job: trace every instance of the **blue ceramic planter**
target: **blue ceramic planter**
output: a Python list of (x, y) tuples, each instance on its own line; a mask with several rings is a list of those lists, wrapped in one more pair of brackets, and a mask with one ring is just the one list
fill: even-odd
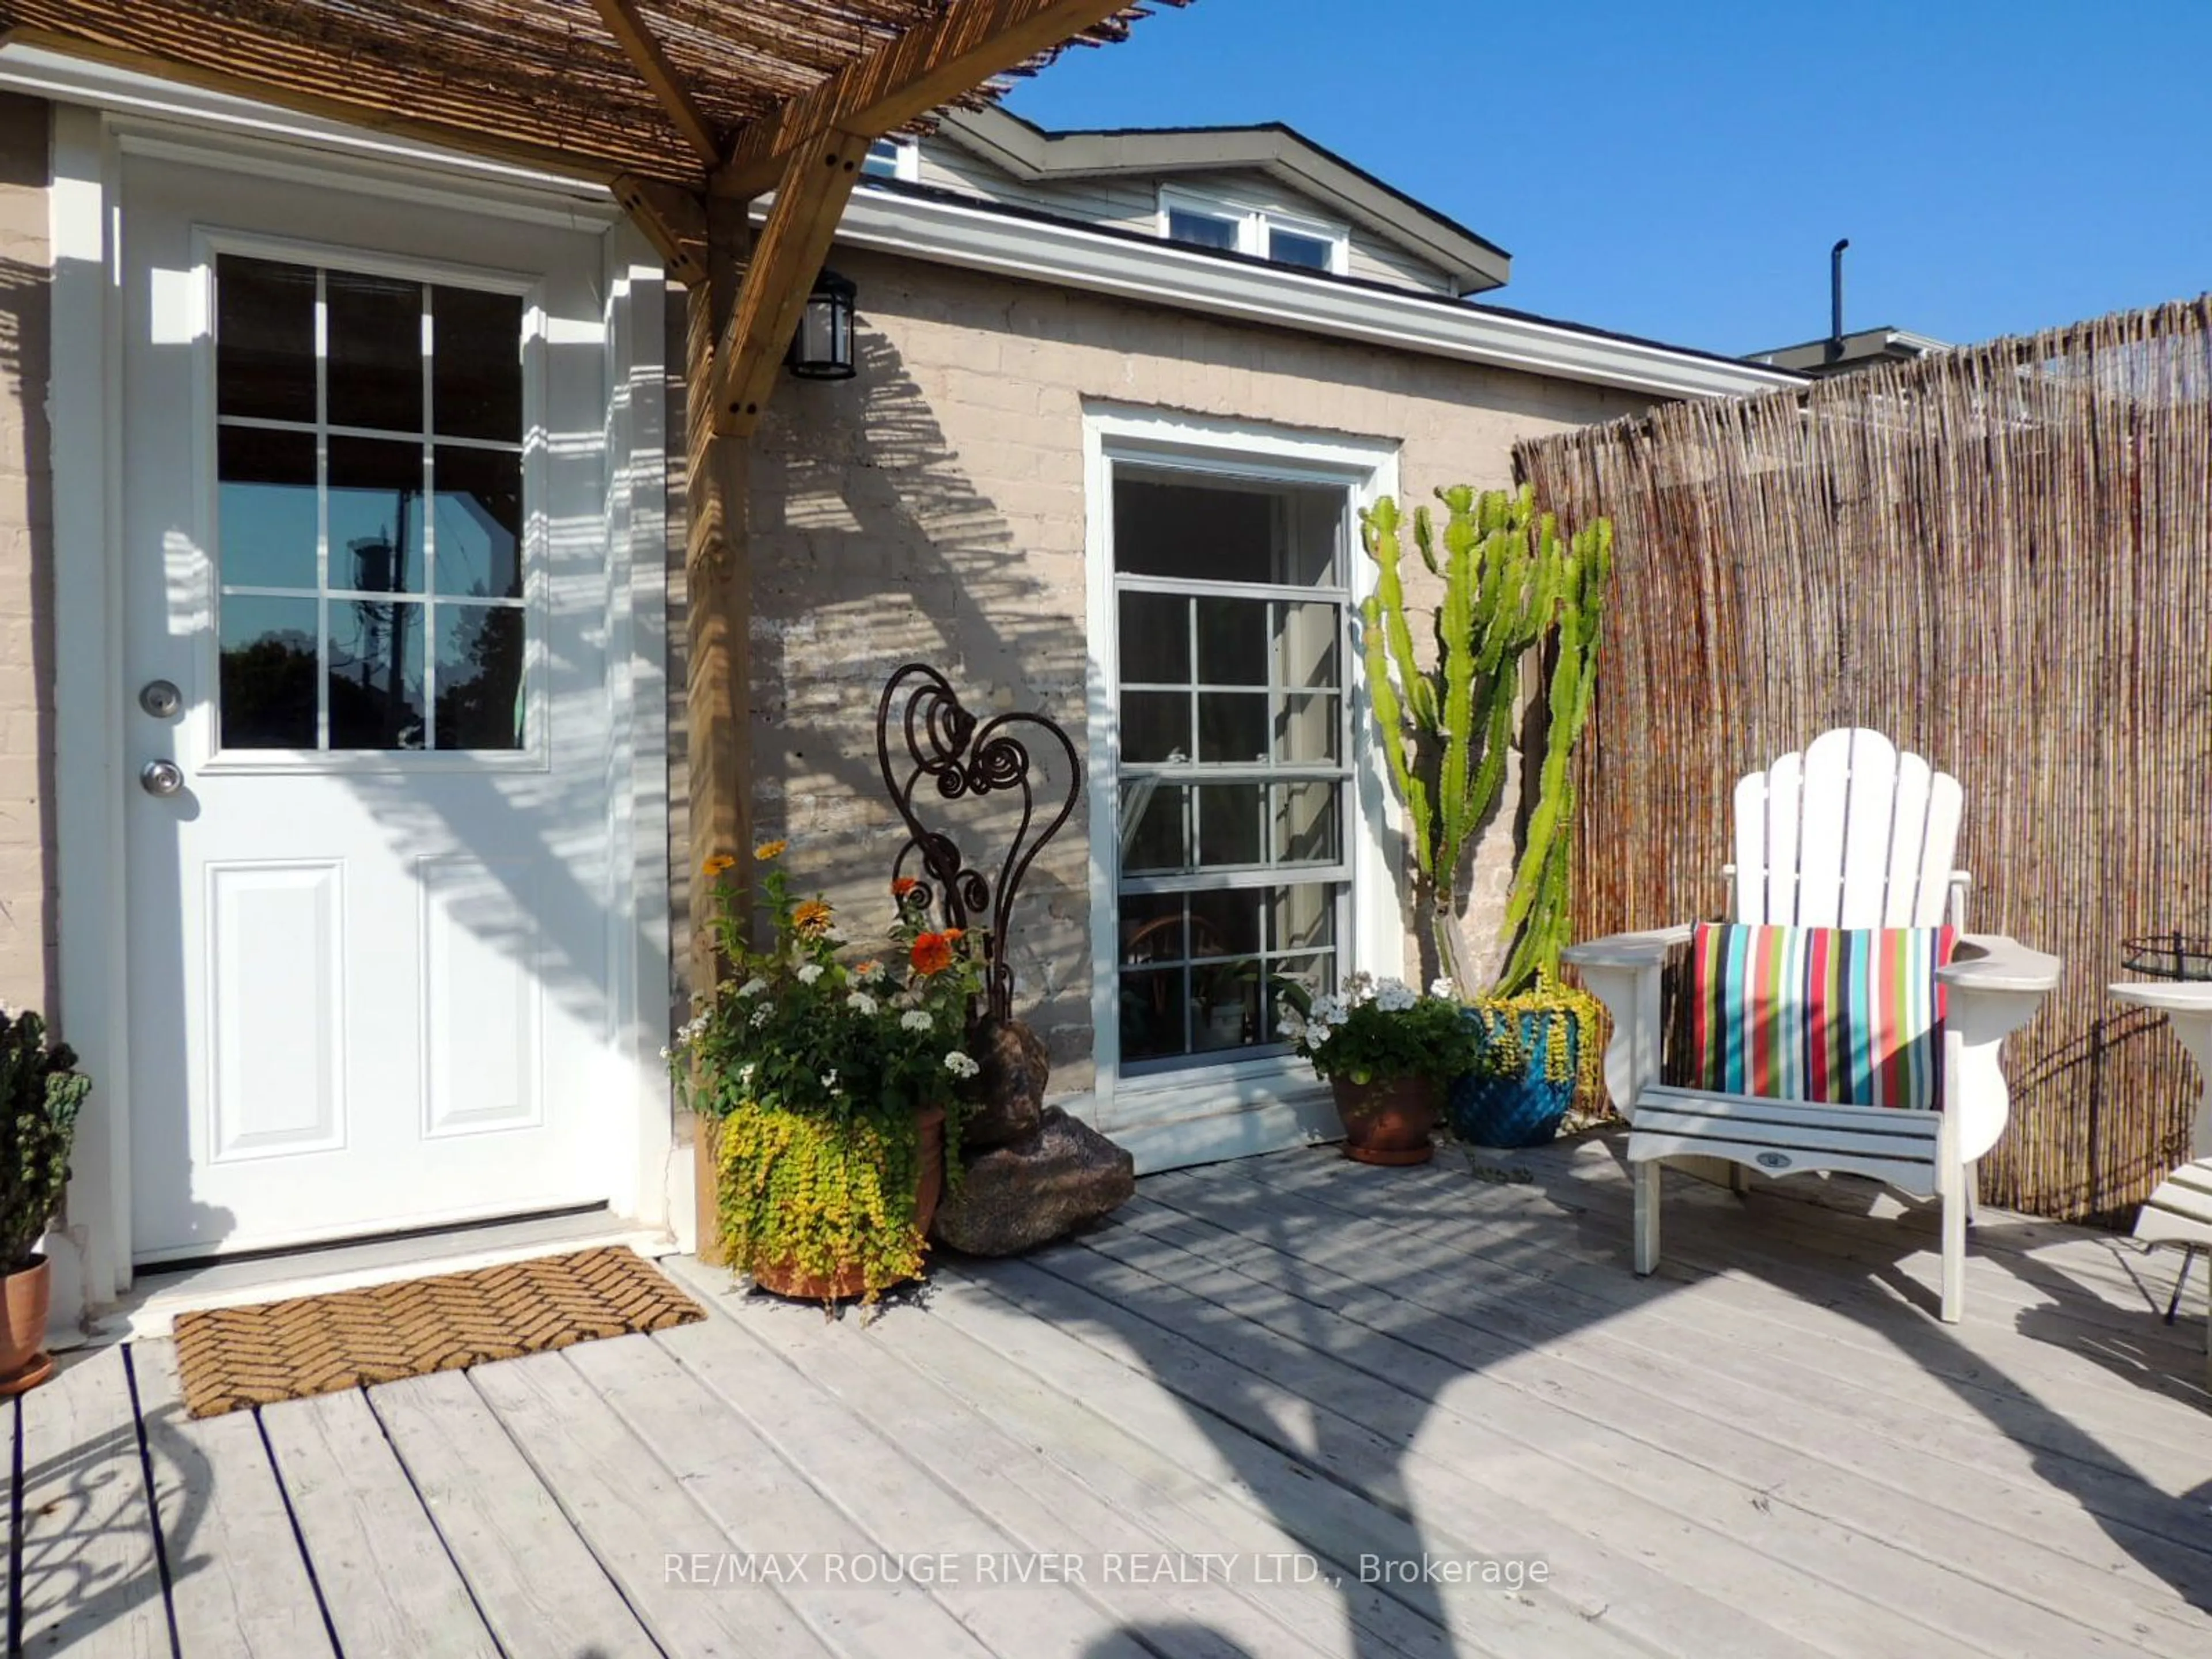
[[(1493, 1149), (1518, 1149), (1545, 1144), (1553, 1138), (1574, 1097), (1581, 1037), (1580, 1021), (1553, 1014), (1498, 1012), (1470, 1006), (1464, 1018), (1487, 1033), (1496, 1033), (1504, 1019), (1517, 1019), (1528, 1062), (1519, 1077), (1470, 1073), (1454, 1080), (1448, 1097), (1448, 1116), (1455, 1134), (1463, 1141)], [(1566, 1043), (1565, 1079), (1554, 1082), (1547, 1076), (1549, 1045), (1556, 1040)]]

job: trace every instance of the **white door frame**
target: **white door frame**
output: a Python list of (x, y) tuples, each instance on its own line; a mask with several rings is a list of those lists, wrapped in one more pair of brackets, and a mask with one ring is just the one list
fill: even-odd
[(659, 1055), (669, 1029), (665, 615), (666, 467), (665, 279), (661, 264), (601, 188), (453, 157), (247, 104), (94, 69), (64, 86), (42, 65), (40, 92), (96, 99), (102, 106), (58, 102), (52, 134), (51, 386), (56, 644), (56, 819), (59, 1003), (54, 1018), (95, 1084), (79, 1124), (64, 1231), (47, 1243), (57, 1269), (55, 1328), (71, 1330), (84, 1307), (117, 1300), (131, 1285), (125, 836), (121, 459), (120, 168), (126, 151), (600, 233), (603, 241), (600, 291), (607, 332), (605, 611), (611, 739), (606, 758), (607, 827), (615, 849), (606, 902), (611, 995), (605, 1045), (608, 1201), (617, 1213), (652, 1227), (688, 1212), (689, 1162), (677, 1158), (670, 1083)]

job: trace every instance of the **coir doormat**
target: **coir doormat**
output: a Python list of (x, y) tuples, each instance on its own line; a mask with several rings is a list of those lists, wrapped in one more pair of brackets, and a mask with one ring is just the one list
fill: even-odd
[(648, 1262), (625, 1247), (609, 1247), (341, 1292), (182, 1315), (173, 1331), (185, 1403), (194, 1418), (555, 1350), (586, 1340), (663, 1329), (704, 1319), (703, 1310)]

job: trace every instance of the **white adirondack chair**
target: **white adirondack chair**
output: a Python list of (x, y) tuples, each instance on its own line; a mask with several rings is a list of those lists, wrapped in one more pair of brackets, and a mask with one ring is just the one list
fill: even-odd
[(1613, 1018), (1605, 1070), (1610, 1097), (1632, 1126), (1628, 1157), (1635, 1174), (1635, 1271), (1647, 1275), (1658, 1266), (1661, 1164), (1668, 1158), (1713, 1158), (1771, 1175), (1844, 1171), (1869, 1176), (1912, 1195), (1943, 1200), (1942, 1319), (1954, 1323), (1961, 1312), (1966, 1231), (1973, 1200), (1973, 1164), (1997, 1139), (2008, 1116), (2008, 1091), (1997, 1060), (2002, 1039), (2027, 1020), (2059, 977), (2060, 962), (2002, 936), (1964, 933), (1966, 873), (1953, 867), (1963, 793), (1957, 781), (1870, 729), (1834, 729), (1735, 787), (1735, 863), (1728, 866), (1733, 921), (1856, 928), (1953, 926), (1961, 932), (1953, 963), (1936, 972), (1948, 994), (1942, 1112), (1768, 1100), (1662, 1084), (1662, 972), (1670, 951), (1691, 939), (1691, 924), (1613, 936), (1572, 946), (1565, 954)]

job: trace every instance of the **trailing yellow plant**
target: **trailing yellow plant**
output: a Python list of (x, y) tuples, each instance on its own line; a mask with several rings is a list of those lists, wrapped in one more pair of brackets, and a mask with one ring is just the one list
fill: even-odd
[(1526, 1023), (1532, 1017), (1541, 1024), (1545, 1080), (1555, 1084), (1575, 1081), (1577, 1102), (1584, 1106), (1603, 1100), (1603, 1006), (1587, 993), (1543, 971), (1529, 988), (1510, 995), (1495, 994), (1478, 999), (1472, 1006), (1484, 1026), (1486, 1047), (1498, 1071), (1507, 1075), (1525, 1072), (1530, 1056)]
[(754, 1107), (735, 1110), (722, 1121), (718, 1147), (718, 1212), (726, 1261), (744, 1270), (774, 1262), (805, 1277), (830, 1281), (857, 1264), (871, 1301), (890, 1286), (919, 1276), (924, 1268), (924, 1244), (915, 1206), (921, 1152), (911, 1117), (897, 1123), (865, 1116), (839, 1120)]

